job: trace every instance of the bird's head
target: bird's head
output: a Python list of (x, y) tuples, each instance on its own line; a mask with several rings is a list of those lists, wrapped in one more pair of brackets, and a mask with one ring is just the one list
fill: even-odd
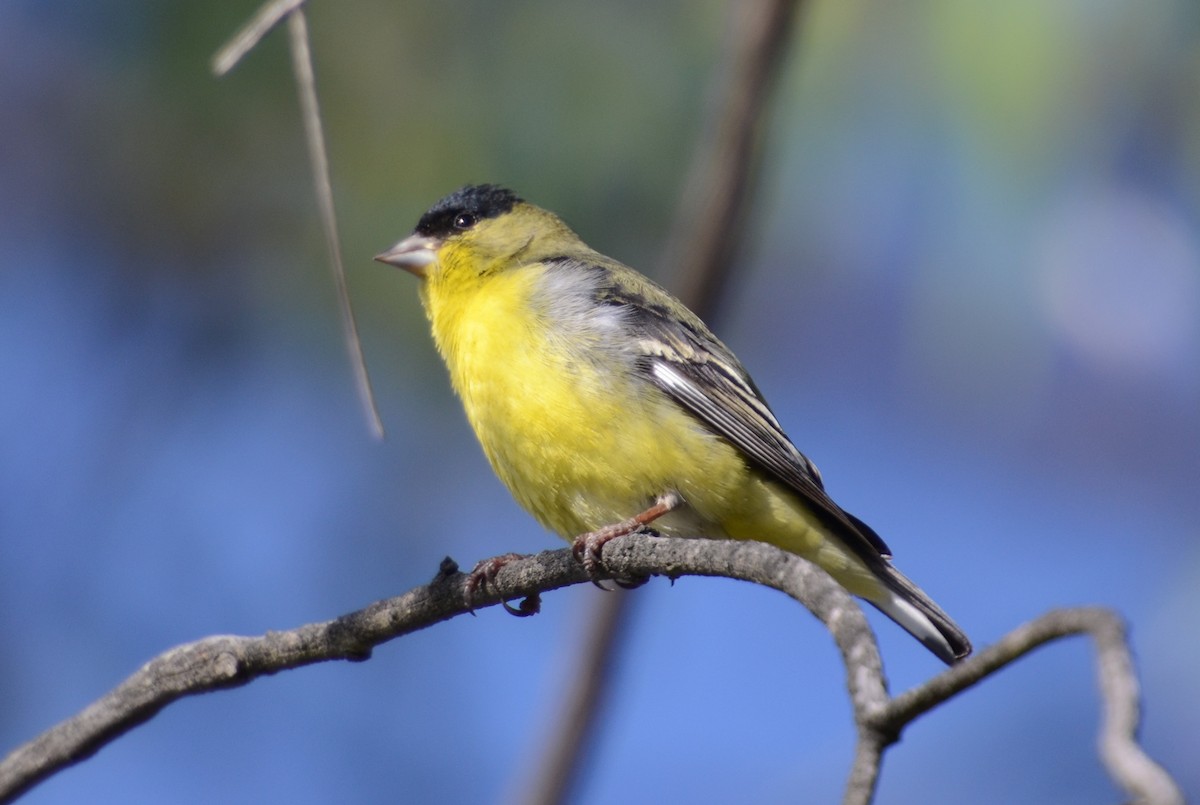
[(493, 184), (466, 186), (440, 200), (422, 216), (412, 234), (377, 256), (375, 260), (404, 269), (424, 280), (460, 280), (483, 277), (533, 262), (580, 243), (578, 239), (557, 216), (526, 202), (510, 190)]

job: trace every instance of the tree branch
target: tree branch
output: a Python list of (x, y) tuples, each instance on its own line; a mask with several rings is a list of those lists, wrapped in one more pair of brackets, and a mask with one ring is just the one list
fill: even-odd
[[(6, 803), (59, 770), (80, 761), (182, 697), (244, 685), (259, 677), (302, 666), (332, 660), (366, 661), (376, 645), (471, 611), (465, 603), (465, 575), (448, 559), (431, 583), (330, 621), (258, 636), (214, 636), (179, 646), (156, 657), (108, 693), (76, 715), (12, 752), (0, 764), (0, 803)], [(877, 647), (862, 612), (824, 572), (797, 557), (764, 544), (654, 538), (636, 534), (615, 540), (604, 548), (608, 576), (630, 577), (701, 575), (740, 578), (780, 589), (800, 601), (829, 624), (845, 658), (866, 658), (865, 672), (857, 668), (851, 686), (859, 699), (881, 702), (886, 696), (882, 686)], [(476, 609), (590, 580), (568, 549), (543, 553), (506, 564), (489, 587), (475, 596)]]
[(317, 93), (306, 18), (302, 7), (307, 0), (268, 0), (254, 16), (214, 57), (211, 70), (219, 77), (223, 77), (279, 23), (287, 19), (293, 70), (296, 81), (305, 135), (314, 182), (314, 188), (333, 275), (343, 331), (343, 340), (354, 376), (356, 389), (372, 434), (378, 439), (383, 439), (384, 429), (365, 362), (353, 307), (350, 301), (335, 212), (327, 153)]
[(571, 793), (585, 761), (599, 721), (598, 716), (605, 711), (605, 699), (612, 684), (625, 642), (625, 629), (637, 600), (630, 590), (618, 588), (593, 597), (585, 603), (588, 611), (583, 618), (586, 633), (577, 656), (572, 658), (573, 670), (565, 676), (567, 689), (554, 709), (553, 723), (539, 744), (542, 749), (532, 754), (535, 768), (528, 781), (521, 781), (520, 793), (512, 801), (530, 805), (554, 805), (571, 801)]
[(755, 183), (768, 101), (779, 75), (796, 16), (801, 12), (802, 0), (760, 0), (754, 4), (739, 0), (731, 4), (729, 56), (718, 92), (714, 97), (715, 105), (685, 181), (676, 218), (663, 253), (664, 272), (675, 272), (677, 296), (708, 321), (721, 298), (732, 256), (739, 245), (751, 190)]
[[(908, 722), (1051, 639), (1086, 632), (1096, 641), (1105, 714), (1100, 754), (1115, 781), (1141, 803), (1182, 805), (1182, 792), (1166, 772), (1146, 756), (1135, 740), (1138, 723), (1137, 683), (1122, 624), (1110, 611), (1093, 608), (1057, 610), (1017, 629), (995, 644), (917, 688), (890, 700), (875, 639), (859, 606), (825, 572), (797, 556), (764, 543), (656, 538), (635, 534), (612, 541), (604, 549), (606, 577), (719, 576), (754, 582), (782, 591), (808, 608), (830, 631), (843, 658), (854, 717), (860, 736), (846, 803), (869, 803), (873, 796), (881, 754)], [(238, 686), (283, 670), (331, 660), (366, 661), (375, 646), (470, 611), (464, 597), (466, 576), (447, 558), (431, 583), (336, 619), (260, 636), (215, 636), (179, 646), (156, 657), (96, 702), (13, 752), (0, 763), (0, 803), (7, 803), (58, 771), (80, 761), (182, 697)], [(504, 566), (487, 589), (476, 595), (476, 609), (590, 580), (567, 548), (514, 561)]]
[[(1047, 642), (1083, 633), (1091, 637), (1096, 646), (1098, 678), (1104, 717), (1098, 742), (1102, 759), (1114, 781), (1138, 802), (1159, 805), (1183, 805), (1183, 793), (1167, 772), (1144, 753), (1136, 738), (1140, 720), (1139, 686), (1122, 619), (1112, 611), (1094, 606), (1053, 610), (1013, 630), (993, 645), (921, 685), (899, 695), (859, 724), (860, 751), (870, 752), (861, 746), (864, 741), (881, 750), (898, 739), (903, 728), (921, 715)], [(846, 800), (866, 802), (870, 799), (850, 799)]]
[(262, 5), (252, 18), (218, 51), (211, 62), (211, 68), (216, 77), (222, 77), (230, 71), (273, 29), (288, 15), (302, 6), (308, 0), (271, 0)]

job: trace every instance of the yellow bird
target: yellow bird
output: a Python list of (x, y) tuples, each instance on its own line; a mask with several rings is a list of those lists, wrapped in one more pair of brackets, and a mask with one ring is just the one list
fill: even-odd
[(375, 259), (407, 270), (422, 280), (420, 292), (436, 344), (488, 460), (518, 502), (546, 527), (574, 543), (587, 568), (595, 569), (604, 541), (649, 525), (662, 535), (762, 540), (815, 562), (850, 592), (876, 606), (948, 664), (964, 657), (972, 650), (968, 638), (932, 600), (891, 565), (888, 546), (869, 526), (838, 507), (825, 491), (818, 469), (793, 446), (741, 363), (692, 311), (642, 274), (590, 248), (555, 215), (496, 185), (467, 186), (439, 201), (422, 216), (412, 234)]

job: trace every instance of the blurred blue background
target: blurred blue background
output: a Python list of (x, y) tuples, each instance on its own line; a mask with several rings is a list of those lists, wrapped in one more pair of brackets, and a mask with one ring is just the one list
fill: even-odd
[[(561, 214), (594, 246), (639, 267), (656, 266), (723, 43), (725, 5), (717, 2), (313, 2), (310, 21), (350, 284), (390, 437), (373, 443), (362, 421), (343, 353), (283, 36), (275, 34), (225, 81), (210, 77), (207, 60), (258, 3), (10, 1), (0, 5), (0, 654), (0, 742), (4, 752), (80, 709), (166, 647), (214, 633), (254, 634), (329, 618), (429, 580), (447, 553), (466, 566), (485, 555), (558, 546), (508, 496), (486, 467), (430, 342), (412, 278), (370, 262), (440, 196), (468, 181), (500, 181)], [(796, 443), (822, 468), (832, 495), (891, 542), (898, 562), (983, 645), (1051, 607), (1102, 603), (1128, 619), (1144, 685), (1144, 745), (1198, 797), (1195, 738), (1200, 732), (1200, 104), (1200, 6), (1191, 0), (1147, 3), (812, 2), (779, 86), (746, 239), (716, 328), (749, 367)], [(517, 796), (558, 708), (596, 590), (582, 587), (547, 596), (542, 616), (522, 621), (492, 609), (383, 646), (370, 662), (305, 668), (171, 706), (152, 721), (31, 792), (25, 802), (493, 802)], [(829, 802), (840, 798), (854, 736), (834, 645), (813, 619), (779, 594), (731, 581), (688, 579), (643, 588), (580, 802)], [(1094, 752), (1099, 715), (1090, 645), (1078, 638), (1049, 646), (919, 721), (885, 759), (880, 802), (1087, 803), (1119, 801)], [(895, 690), (926, 680), (939, 664), (906, 635), (872, 613)]]

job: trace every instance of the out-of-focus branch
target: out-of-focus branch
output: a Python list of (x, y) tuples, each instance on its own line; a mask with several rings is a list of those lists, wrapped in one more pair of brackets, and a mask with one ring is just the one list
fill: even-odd
[(360, 400), (373, 435), (382, 439), (384, 431), (367, 370), (347, 285), (334, 206), (327, 153), (315, 82), (306, 18), (302, 6), (306, 0), (272, 0), (263, 5), (253, 18), (214, 57), (212, 68), (217, 77), (225, 75), (277, 25), (286, 17), (288, 23), (290, 47), (318, 205), (335, 284), (343, 328), (343, 341), (347, 350)]
[(276, 26), (289, 14), (304, 5), (307, 0), (272, 0), (262, 5), (259, 10), (218, 52), (212, 60), (211, 69), (216, 76), (222, 77), (235, 67), (247, 53), (251, 50)]
[(557, 705), (549, 736), (538, 744), (542, 747), (534, 756), (535, 767), (531, 782), (521, 781), (517, 801), (525, 805), (554, 805), (568, 800), (598, 726), (598, 717), (614, 677), (625, 635), (625, 628), (635, 607), (631, 590), (615, 589), (586, 602), (588, 615), (580, 651), (572, 659), (574, 670), (568, 679), (561, 703)]
[(681, 300), (710, 323), (721, 296), (731, 259), (740, 242), (747, 205), (757, 175), (758, 157), (767, 116), (766, 110), (793, 34), (794, 20), (800, 12), (801, 0), (757, 0), (757, 2), (731, 2), (730, 41), (726, 67), (719, 83), (714, 108), (684, 184), (676, 218), (663, 256), (664, 276), (673, 276), (672, 286)]
[[(756, 160), (771, 92), (784, 57), (801, 0), (733, 0), (729, 6), (729, 34), (703, 131), (695, 150), (663, 256), (664, 268), (659, 274), (684, 302), (712, 326), (731, 256), (740, 241), (745, 207), (754, 183)], [(589, 632), (559, 715), (542, 752), (536, 754), (538, 766), (531, 789), (519, 799), (528, 805), (553, 805), (567, 800), (594, 731), (615, 657), (634, 600), (622, 590), (596, 600), (588, 616)]]
[(380, 440), (384, 434), (384, 427), (377, 408), (363, 353), (355, 315), (350, 301), (335, 212), (329, 166), (316, 90), (306, 21), (303, 9), (297, 8), (288, 18), (294, 75), (296, 79), (319, 210), (335, 283), (343, 328), (343, 339), (353, 371), (361, 403), (374, 436)]

